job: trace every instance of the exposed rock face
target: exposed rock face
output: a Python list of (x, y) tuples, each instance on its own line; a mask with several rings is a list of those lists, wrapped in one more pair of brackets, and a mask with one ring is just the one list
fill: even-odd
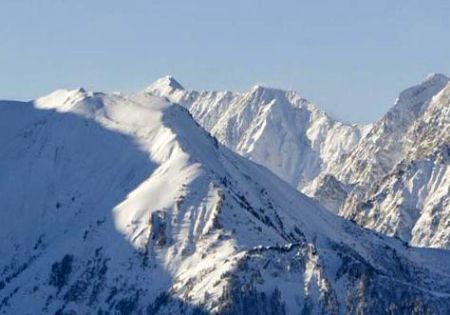
[(9, 314), (41, 313), (64, 314), (114, 313), (119, 314), (249, 314), (260, 314), (427, 313), (444, 314), (450, 307), (450, 253), (439, 250), (410, 248), (400, 241), (362, 228), (334, 215), (294, 189), (264, 168), (226, 149), (195, 123), (186, 109), (150, 95), (127, 96), (78, 91), (61, 91), (32, 103), (0, 102), (0, 166), (4, 171), (0, 175), (0, 313)]

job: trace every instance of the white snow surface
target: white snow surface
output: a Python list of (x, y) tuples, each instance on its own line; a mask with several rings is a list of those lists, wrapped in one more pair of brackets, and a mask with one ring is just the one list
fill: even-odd
[[(250, 161), (226, 148), (194, 121), (187, 110), (162, 98), (147, 94), (129, 95), (97, 93), (79, 90), (61, 90), (29, 103), (1, 101), (0, 109), (0, 312), (6, 314), (49, 313), (70, 313), (81, 314), (103, 312), (123, 314), (146, 313), (150, 314), (199, 313), (243, 314), (356, 313), (378, 314), (392, 308), (405, 313), (415, 310), (441, 313), (450, 307), (450, 253), (440, 250), (410, 248), (402, 242), (365, 229), (336, 216), (277, 177), (264, 167)], [(298, 120), (303, 118), (302, 101), (298, 100)], [(337, 128), (354, 128), (338, 124)]]

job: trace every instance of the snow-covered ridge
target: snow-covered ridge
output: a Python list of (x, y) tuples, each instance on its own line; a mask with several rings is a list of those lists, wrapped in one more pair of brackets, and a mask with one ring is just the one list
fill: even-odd
[[(330, 210), (348, 218), (356, 219), (362, 225), (399, 237), (416, 245), (426, 246), (449, 247), (448, 243), (443, 236), (438, 237), (442, 241), (430, 241), (415, 235), (415, 231), (432, 229), (432, 235), (448, 235), (445, 223), (436, 230), (431, 228), (432, 223), (423, 223), (415, 213), (426, 213), (433, 209), (434, 213), (450, 213), (448, 202), (450, 188), (446, 181), (429, 182), (424, 179), (407, 197), (403, 194), (388, 198), (390, 206), (382, 205), (387, 209), (406, 207), (402, 215), (396, 210), (389, 215), (381, 211), (378, 219), (370, 223), (366, 216), (373, 216), (367, 206), (374, 197), (369, 193), (381, 187), (385, 177), (395, 178), (399, 168), (413, 160), (429, 159), (436, 148), (450, 143), (450, 108), (448, 100), (449, 79), (443, 74), (431, 74), (422, 82), (401, 92), (393, 107), (383, 118), (371, 125), (361, 126), (344, 124), (334, 120), (295, 92), (256, 86), (245, 93), (221, 92), (198, 92), (166, 87), (167, 80), (160, 80), (145, 92), (164, 96), (187, 107), (200, 124), (212, 133), (224, 144), (233, 150), (267, 167), (294, 187), (319, 201)], [(440, 185), (439, 198), (430, 187)], [(445, 214), (437, 214), (436, 218), (446, 223)], [(430, 160), (432, 169), (441, 164)], [(436, 171), (443, 178), (447, 178), (446, 172)], [(411, 200), (421, 200), (417, 204)], [(431, 199), (432, 203), (422, 202)]]
[(368, 130), (368, 127), (341, 123), (331, 118), (316, 106), (293, 91), (287, 91), (256, 85), (247, 92), (242, 93), (209, 91), (198, 92), (174, 87), (181, 86), (175, 79), (167, 80), (165, 76), (145, 89), (145, 93), (167, 97), (171, 101), (181, 104), (187, 108), (201, 125), (215, 136), (222, 143), (233, 150), (267, 167), (293, 186), (301, 190), (305, 185), (348, 155)]
[(150, 92), (158, 91), (161, 95), (167, 95), (177, 91), (181, 91), (184, 90), (183, 86), (172, 76), (170, 74), (159, 79), (150, 85), (145, 89), (145, 91)]
[(442, 313), (450, 307), (450, 257), (448, 252), (410, 248), (402, 242), (361, 228), (332, 214), (275, 176), (265, 168), (238, 155), (223, 146), (196, 124), (187, 110), (164, 99), (146, 94), (124, 96), (88, 92), (65, 91), (32, 103), (0, 102), (0, 199), (0, 313), (103, 313), (195, 314), (204, 313), (237, 314), (357, 313), (378, 314), (393, 308), (402, 314), (414, 311)]
[[(397, 236), (417, 246), (426, 246), (450, 248), (450, 172), (448, 154), (450, 143), (450, 83), (446, 82), (442, 75), (432, 77), (425, 82), (426, 86), (433, 86), (431, 82), (438, 81), (437, 88), (443, 87), (436, 94), (428, 93), (428, 98), (422, 105), (408, 125), (396, 137), (396, 150), (402, 152), (397, 157), (387, 149), (386, 141), (390, 135), (380, 138), (380, 150), (384, 149), (393, 168), (385, 172), (375, 181), (369, 184), (361, 185), (358, 190), (351, 194), (340, 212), (346, 217), (355, 219), (359, 223), (387, 234)], [(407, 94), (411, 94), (414, 89), (409, 89)]]
[(340, 170), (336, 170), (337, 177), (345, 182), (356, 183), (364, 185), (380, 178), (387, 174), (402, 158), (405, 154), (405, 145), (409, 142), (406, 134), (408, 130), (423, 113), (426, 109), (432, 97), (439, 93), (446, 85), (449, 79), (442, 75), (436, 74), (428, 76), (425, 81), (402, 92), (396, 101), (394, 106), (386, 115), (376, 122), (366, 136), (352, 152), (352, 153), (342, 166), (339, 166)]

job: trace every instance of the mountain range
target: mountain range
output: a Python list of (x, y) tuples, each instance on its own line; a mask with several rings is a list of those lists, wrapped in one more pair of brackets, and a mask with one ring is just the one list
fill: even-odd
[(433, 75), (420, 84), (403, 92), (391, 111), (372, 125), (362, 126), (338, 122), (296, 93), (258, 86), (245, 93), (188, 91), (172, 77), (163, 77), (141, 92), (131, 95), (92, 92), (82, 89), (58, 91), (30, 102), (0, 101), (0, 314), (270, 314), (445, 314), (450, 308), (450, 252), (442, 248), (448, 247), (449, 143), (449, 85), (446, 76)]
[(399, 238), (414, 245), (432, 247), (450, 248), (450, 194), (448, 152), (450, 141), (450, 86), (448, 77), (441, 74), (432, 74), (419, 84), (401, 92), (392, 109), (377, 122), (367, 125), (346, 124), (335, 120), (295, 92), (257, 86), (245, 93), (219, 92), (201, 92), (185, 90), (172, 76), (164, 77), (149, 86), (146, 91), (151, 94), (165, 97), (186, 107), (200, 124), (214, 135), (222, 143), (236, 152), (266, 167), (300, 191), (317, 200), (331, 211), (357, 222), (361, 225)]

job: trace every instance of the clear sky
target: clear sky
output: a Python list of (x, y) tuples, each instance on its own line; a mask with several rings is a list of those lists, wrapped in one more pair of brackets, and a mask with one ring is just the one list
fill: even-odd
[(256, 84), (294, 89), (336, 117), (351, 122), (370, 122), (380, 117), (392, 104), (399, 91), (422, 80), (429, 72), (439, 72), (450, 75), (450, 0), (439, 0), (315, 1), (282, 1), (230, 0), (224, 1), (114, 0), (0, 0), (0, 99), (15, 99), (28, 100), (62, 87), (71, 88), (82, 86), (92, 90), (135, 92), (161, 76), (171, 74), (187, 88), (200, 89), (223, 89), (243, 91)]

